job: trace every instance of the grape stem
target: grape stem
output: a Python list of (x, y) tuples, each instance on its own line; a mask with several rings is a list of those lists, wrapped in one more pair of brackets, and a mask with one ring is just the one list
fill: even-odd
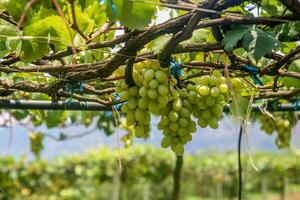
[(183, 163), (183, 156), (176, 156), (176, 164), (173, 176), (173, 191), (172, 200), (179, 200), (180, 198), (180, 192), (181, 184), (180, 186), (181, 180), (181, 174)]

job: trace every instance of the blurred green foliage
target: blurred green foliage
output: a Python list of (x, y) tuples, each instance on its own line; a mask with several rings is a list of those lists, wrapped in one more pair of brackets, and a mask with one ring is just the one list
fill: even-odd
[[(84, 155), (76, 155), (60, 157), (52, 161), (41, 160), (27, 161), (23, 158), (18, 160), (8, 157), (0, 159), (0, 199), (54, 199), (66, 199), (70, 200), (89, 199), (113, 199), (118, 193), (119, 199), (142, 199), (146, 193), (150, 199), (170, 199), (172, 188), (172, 176), (175, 158), (171, 152), (147, 146), (135, 146), (119, 151), (109, 149), (105, 147), (90, 151)], [(223, 196), (227, 198), (235, 196), (237, 187), (237, 157), (235, 152), (219, 153), (209, 153), (201, 152), (195, 155), (186, 155), (184, 161), (184, 167), (182, 181), (182, 199), (187, 199), (188, 196), (208, 197), (215, 193), (217, 185), (221, 186), (223, 190)], [(243, 158), (244, 172), (244, 186), (245, 196), (255, 193), (260, 192), (262, 180), (267, 180), (269, 191), (277, 192), (281, 190), (284, 177), (288, 178), (291, 184), (300, 184), (300, 154), (296, 152), (288, 152), (279, 154), (269, 153), (253, 153), (253, 161), (259, 171), (255, 171), (251, 164), (249, 157), (245, 154)], [(122, 171), (120, 177), (118, 174), (119, 158), (122, 165)]]

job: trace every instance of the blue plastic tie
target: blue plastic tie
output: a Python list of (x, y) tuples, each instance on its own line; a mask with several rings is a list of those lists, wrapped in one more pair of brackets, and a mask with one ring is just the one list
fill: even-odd
[(300, 106), (299, 103), (299, 99), (296, 99), (295, 101), (294, 99), (292, 103), (294, 111), (296, 111), (299, 107)]
[(252, 78), (255, 84), (262, 86), (264, 86), (262, 81), (257, 77), (257, 75), (259, 71), (257, 67), (251, 66), (242, 66), (241, 70), (242, 68), (242, 70), (247, 72), (252, 73)]
[[(124, 103), (120, 103), (120, 104), (113, 105), (116, 110), (120, 110), (123, 104)], [(120, 95), (121, 94), (117, 93), (115, 95), (114, 101), (120, 100)]]
[(79, 84), (79, 92), (82, 93), (84, 92), (83, 81), (80, 81)]
[(70, 85), (69, 90), (70, 94), (70, 98), (67, 103), (67, 106), (70, 106), (71, 103), (73, 98), (74, 92), (74, 86), (72, 85)]
[(113, 13), (115, 17), (118, 17), (118, 14), (116, 6), (114, 2), (112, 1), (114, 0), (99, 0), (100, 4), (102, 4), (106, 3), (110, 6)]
[(178, 62), (174, 59), (172, 59), (171, 63), (170, 61), (171, 69), (171, 75), (175, 77), (178, 76), (183, 76), (183, 72), (181, 68), (181, 62)]

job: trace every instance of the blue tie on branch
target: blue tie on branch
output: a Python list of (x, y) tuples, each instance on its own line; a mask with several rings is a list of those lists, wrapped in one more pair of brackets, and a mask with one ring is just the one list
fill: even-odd
[(173, 58), (170, 63), (171, 67), (171, 75), (175, 77), (177, 76), (180, 77), (178, 76), (183, 76), (183, 72), (181, 68), (181, 62), (178, 62)]
[(262, 86), (263, 86), (263, 84), (261, 80), (257, 77), (257, 75), (259, 71), (257, 67), (251, 66), (242, 66), (241, 70), (242, 69), (244, 71), (248, 72), (252, 74), (252, 78), (255, 84)]
[(70, 94), (70, 98), (67, 103), (67, 107), (68, 106), (71, 104), (74, 94), (76, 88), (79, 88), (79, 93), (82, 94), (84, 92), (83, 81), (78, 81), (80, 82), (71, 82), (67, 87), (65, 91), (65, 92), (69, 92)]
[(299, 98), (296, 99), (292, 101), (293, 108), (295, 111), (298, 110), (299, 106), (300, 106), (299, 103)]
[(116, 6), (114, 2), (112, 1), (114, 0), (99, 0), (100, 4), (102, 4), (106, 3), (111, 9), (115, 17), (118, 17), (118, 14)]
[[(123, 104), (124, 103), (122, 103), (118, 104), (114, 105), (114, 106), (116, 110), (120, 110)], [(120, 100), (120, 95), (121, 94), (117, 93), (115, 95), (114, 101)]]

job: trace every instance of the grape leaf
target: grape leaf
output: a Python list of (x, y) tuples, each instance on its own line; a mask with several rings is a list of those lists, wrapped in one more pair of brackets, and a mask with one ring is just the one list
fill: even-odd
[(60, 50), (61, 46), (65, 47), (69, 45), (71, 40), (71, 37), (64, 23), (60, 17), (52, 15), (41, 20), (34, 21), (30, 24), (24, 27), (23, 35), (25, 36), (24, 40), (22, 43), (21, 52), (20, 56), (21, 60), (28, 63), (39, 59), (45, 54), (50, 51), (49, 44), (55, 44), (57, 48), (55, 48)]
[[(138, 2), (138, 1), (134, 2), (130, 0), (117, 0), (119, 1), (114, 0), (115, 5), (117, 9), (118, 17), (119, 21), (124, 25), (131, 29), (141, 29), (145, 27), (151, 23), (151, 20), (154, 15), (156, 10), (156, 5), (153, 3), (149, 4), (151, 3)], [(159, 3), (159, 1), (155, 0), (155, 2)]]
[[(283, 85), (289, 88), (293, 87), (299, 89), (300, 89), (300, 83), (299, 79), (295, 78), (288, 77), (284, 77), (283, 79), (282, 77), (282, 81)], [(290, 66), (289, 67), (289, 71), (296, 72), (300, 72), (300, 60), (295, 60), (297, 61), (292, 62)]]
[(256, 28), (254, 28), (246, 34), (244, 35), (243, 44), (244, 48), (248, 49), (249, 52), (253, 54), (253, 57), (257, 60), (258, 60), (263, 56), (268, 54), (272, 52), (272, 51), (275, 47), (279, 46), (280, 42), (276, 39), (275, 40), (274, 36), (260, 29)]
[(232, 51), (232, 50), (237, 44), (244, 36), (244, 35), (248, 33), (250, 28), (249, 26), (234, 26), (233, 29), (227, 32), (226, 33), (223, 40), (223, 44), (225, 45), (225, 50), (228, 52)]
[[(18, 32), (16, 28), (16, 27), (1, 20), (0, 21), (0, 45), (1, 43), (0, 50), (0, 57), (2, 57), (9, 53), (10, 52), (15, 51), (19, 43), (19, 41), (15, 39), (11, 39), (15, 36), (18, 36), (19, 33)], [(10, 36), (14, 36), (12, 37), (10, 39)]]

